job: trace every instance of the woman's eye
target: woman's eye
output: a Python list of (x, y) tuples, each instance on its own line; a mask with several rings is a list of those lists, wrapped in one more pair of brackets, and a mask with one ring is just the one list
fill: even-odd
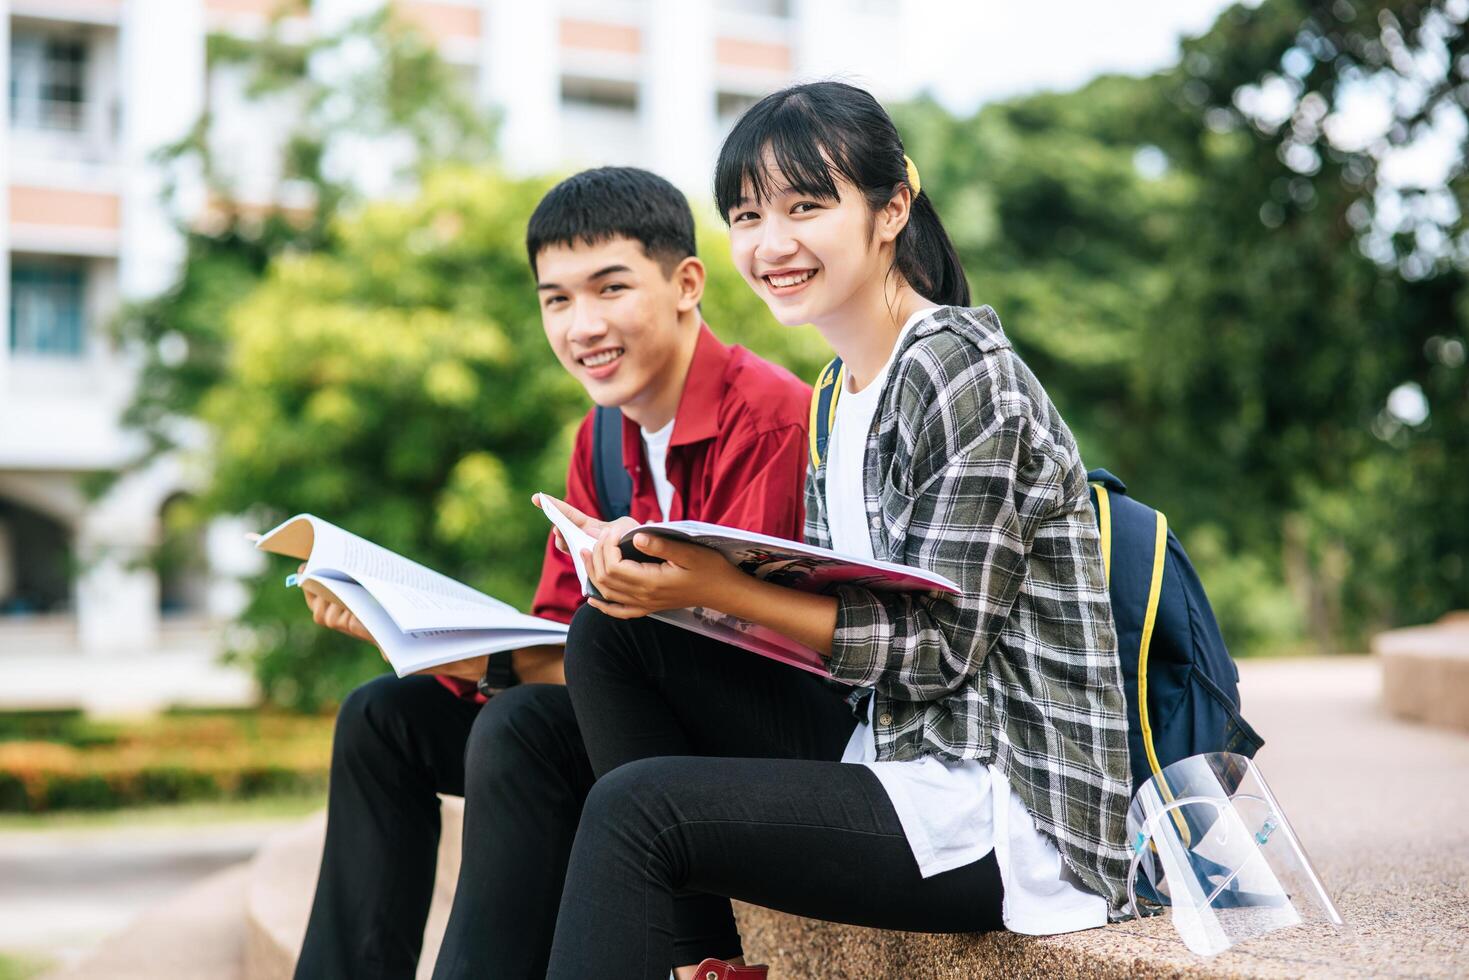
[(804, 201), (798, 203), (792, 207), (792, 213), (797, 214), (807, 213), (819, 209), (819, 205), (814, 202)]
[(731, 223), (737, 223), (749, 221), (758, 220), (759, 215), (755, 212), (751, 211), (748, 211), (737, 214)]

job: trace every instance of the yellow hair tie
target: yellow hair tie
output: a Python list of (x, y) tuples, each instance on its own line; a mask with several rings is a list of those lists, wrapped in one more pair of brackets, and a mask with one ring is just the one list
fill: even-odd
[(914, 197), (918, 196), (921, 191), (921, 183), (917, 166), (910, 157), (904, 154), (904, 158), (907, 175), (907, 180), (911, 187)]

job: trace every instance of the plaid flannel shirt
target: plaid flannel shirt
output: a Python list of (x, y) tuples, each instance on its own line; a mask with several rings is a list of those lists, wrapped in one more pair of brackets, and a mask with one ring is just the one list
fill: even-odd
[[(1085, 474), (1073, 436), (1035, 377), (1013, 351), (992, 308), (947, 307), (930, 314), (908, 331), (896, 355), (864, 453), (864, 490), (875, 557), (936, 571), (961, 584), (963, 595), (877, 592), (858, 587), (838, 587), (839, 610), (828, 669), (835, 678), (874, 690), (873, 720), (879, 760), (909, 760), (925, 755), (995, 763), (1071, 868), (1121, 918), (1128, 861), (1125, 826), (1130, 793), (1126, 706), (1109, 597)], [(824, 462), (807, 479), (805, 538), (813, 544), (829, 547)]]

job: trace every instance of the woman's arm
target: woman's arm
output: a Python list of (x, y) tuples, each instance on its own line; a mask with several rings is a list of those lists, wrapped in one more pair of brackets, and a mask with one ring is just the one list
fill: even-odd
[(594, 550), (585, 553), (592, 578), (609, 601), (594, 604), (611, 615), (629, 618), (667, 609), (704, 606), (764, 625), (821, 652), (833, 676), (852, 685), (872, 685), (895, 699), (936, 700), (961, 686), (988, 654), (1010, 614), (1023, 581), (1038, 520), (1055, 497), (1062, 467), (1048, 453), (1029, 451), (1024, 417), (1004, 419), (960, 450), (915, 492), (898, 561), (947, 575), (959, 583), (963, 593), (898, 593), (843, 586), (832, 596), (813, 595), (758, 580), (739, 571), (710, 549), (643, 536), (637, 546), (664, 562), (647, 565), (622, 558), (614, 534), (605, 534)]
[(812, 594), (757, 579), (739, 570), (713, 549), (645, 534), (635, 536), (634, 545), (644, 553), (661, 561), (654, 564), (622, 558), (615, 531), (602, 534), (595, 549), (582, 552), (590, 577), (605, 599), (588, 598), (589, 603), (617, 618), (635, 618), (671, 609), (704, 607), (747, 620), (773, 630), (827, 655), (830, 651), (837, 618), (837, 599), (831, 596)]

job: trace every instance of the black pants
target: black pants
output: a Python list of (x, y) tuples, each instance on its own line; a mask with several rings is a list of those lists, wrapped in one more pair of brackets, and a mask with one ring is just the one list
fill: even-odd
[(434, 977), (543, 978), (566, 866), (582, 804), (593, 780), (565, 687), (549, 685), (514, 686), (482, 706), (457, 698), (432, 678), (384, 676), (359, 687), (344, 702), (337, 721), (330, 778), (326, 845), (304, 945), (296, 969), (296, 978), (413, 978), (433, 890), (440, 826), (438, 793), (465, 796), (463, 856), (454, 904)]
[[(867, 767), (837, 762), (856, 722), (840, 692), (819, 678), (649, 619), (621, 621), (584, 606), (573, 620), (565, 661), (572, 699), (598, 781), (587, 802), (568, 870), (548, 977), (664, 980), (670, 962), (687, 965), (706, 956), (731, 957), (742, 953), (728, 897), (815, 918), (910, 931), (963, 932), (1001, 929), (1002, 888), (994, 855), (924, 880), (882, 785)], [(691, 893), (700, 900), (673, 901)]]

